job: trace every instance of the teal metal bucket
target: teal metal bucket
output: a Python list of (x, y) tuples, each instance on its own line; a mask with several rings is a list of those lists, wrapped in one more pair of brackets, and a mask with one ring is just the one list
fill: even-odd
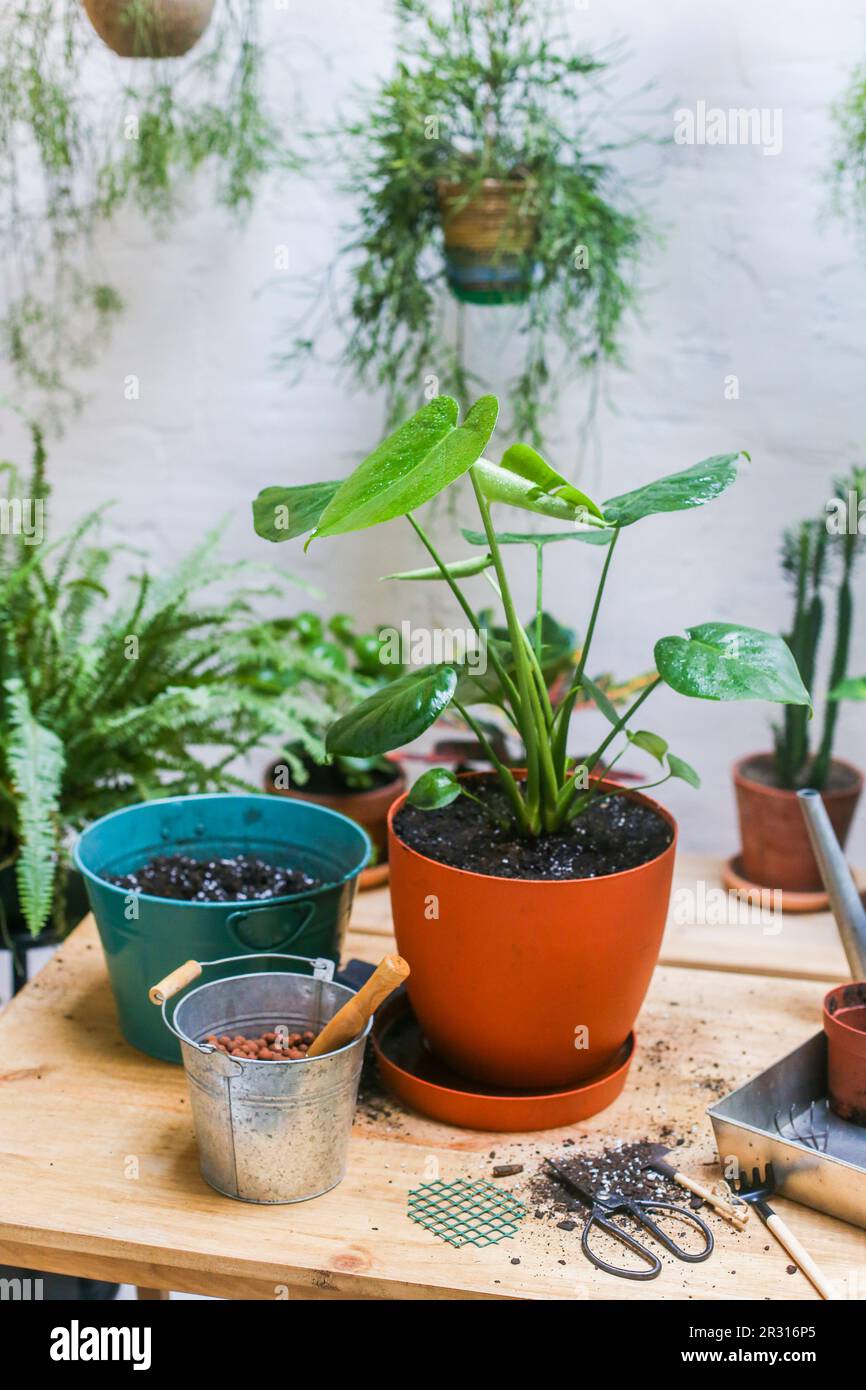
[[(276, 950), (338, 962), (359, 874), (372, 852), (368, 836), (353, 820), (322, 806), (266, 795), (212, 794), (161, 799), (131, 806), (101, 818), (80, 835), (73, 858), (84, 879), (102, 942), (123, 1036), (135, 1047), (158, 1059), (181, 1062), (180, 1048), (148, 1001), (148, 989), (184, 960)], [(137, 869), (154, 856), (181, 852), (197, 859), (254, 855), (272, 864), (298, 867), (322, 881), (321, 887), (292, 896), (242, 902), (196, 903), (131, 893), (106, 881), (104, 875), (120, 876)]]

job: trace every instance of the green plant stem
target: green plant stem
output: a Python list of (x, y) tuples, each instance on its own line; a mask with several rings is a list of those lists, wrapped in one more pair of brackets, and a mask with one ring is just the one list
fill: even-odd
[(479, 806), (487, 817), (503, 832), (508, 833), (512, 828), (511, 822), (505, 819), (498, 817), (482, 799), (468, 790), (465, 784), (461, 784), (461, 794)]
[(550, 752), (547, 731), (542, 719), (539, 726), (536, 722), (536, 710), (540, 712), (523, 629), (517, 617), (488, 505), (473, 465), (469, 470), (470, 477), (496, 572), (507, 623), (517, 675), (517, 682), (520, 699), (518, 725), (527, 755), (527, 800), (531, 834), (540, 834), (542, 822), (542, 795), (540, 781), (541, 747)]
[[(524, 628), (519, 624), (523, 644), (527, 651), (538, 697), (541, 703), (543, 717), (548, 730), (552, 729), (554, 714), (544, 676), (536, 654), (535, 647), (531, 644)], [(502, 593), (495, 577), (487, 570), (483, 575), (497, 596), (502, 602)]]
[[(590, 777), (609, 746), (621, 732), (647, 698), (661, 683), (661, 677), (657, 676), (639, 695), (611, 729), (598, 748), (585, 762)], [(573, 776), (561, 791), (557, 808), (555, 827), (560, 826), (567, 817), (569, 810), (577, 792)]]
[(535, 654), (537, 662), (541, 666), (542, 644), (541, 630), (543, 606), (543, 546), (539, 544), (535, 546), (536, 552), (536, 607), (535, 638)]
[(609, 545), (597, 588), (586, 635), (572, 685), (564, 697), (557, 712), (554, 730), (553, 759), (557, 775), (561, 782), (564, 775), (566, 761), (568, 732), (576, 698), (580, 690), (591, 643), (593, 638), (608, 574), (621, 528), (617, 527)]
[(519, 728), (516, 711), (519, 700), (518, 692), (506, 669), (495, 642), (481, 625), (478, 616), (473, 610), (425, 531), (410, 512), (406, 514), (408, 520), (442, 574), (467, 619), (480, 639), (485, 642), (495, 669), (514, 712), (510, 717), (515, 726)]
[(498, 775), (512, 805), (520, 830), (524, 833), (529, 833), (530, 825), (526, 808), (511, 770), (499, 759), (480, 725), (458, 701), (451, 701), (475, 736)]

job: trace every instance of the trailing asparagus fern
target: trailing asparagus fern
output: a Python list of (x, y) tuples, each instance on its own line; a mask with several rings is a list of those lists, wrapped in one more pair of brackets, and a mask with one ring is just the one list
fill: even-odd
[[(109, 52), (93, 30), (80, 0), (19, 0), (0, 11), (0, 242), (4, 255), (6, 305), (0, 317), (0, 345), (40, 415), (57, 423), (82, 400), (72, 369), (90, 364), (124, 308), (121, 293), (102, 271), (94, 245), (98, 233), (126, 210), (133, 210), (164, 232), (196, 173), (206, 170), (212, 177), (212, 200), (236, 215), (248, 210), (267, 171), (297, 165), (262, 96), (265, 53), (257, 33), (260, 8), (255, 0), (218, 0), (208, 31), (187, 57), (126, 61)], [(130, 21), (153, 9), (148, 0), (132, 0), (127, 8)]]
[[(654, 650), (656, 675), (621, 712), (587, 674), (608, 575), (622, 533), (651, 515), (701, 506), (723, 493), (736, 479), (738, 454), (722, 454), (597, 505), (526, 444), (511, 445), (497, 464), (485, 457), (497, 419), (498, 401), (486, 395), (471, 408), (460, 425), (457, 401), (438, 396), (385, 440), (346, 480), (296, 488), (268, 488), (253, 503), (257, 531), (271, 540), (308, 534), (307, 543), (406, 517), (432, 563), (424, 577), (444, 583), (490, 659), (485, 679), (459, 661), (442, 661), (402, 675), (330, 726), (327, 739), (328, 752), (357, 757), (388, 751), (417, 738), (451, 705), (471, 728), (499, 778), (516, 832), (535, 837), (556, 831), (584, 811), (599, 793), (598, 768), (616, 761), (628, 747), (640, 748), (659, 764), (661, 775), (645, 785), (656, 787), (673, 776), (699, 786), (698, 773), (657, 734), (634, 723), (648, 696), (663, 682), (683, 695), (710, 700), (758, 699), (808, 707), (809, 697), (787, 644), (773, 634), (737, 624), (708, 622), (657, 641)], [(496, 530), (492, 509), (501, 504), (557, 519), (561, 527), (546, 537), (550, 544), (590, 543), (604, 555), (574, 681), (554, 705), (550, 698), (535, 635), (542, 625), (543, 595), (542, 546), (538, 546), (535, 631), (531, 634), (519, 623), (503, 556), (514, 535)], [(422, 505), (465, 475), (470, 479), (481, 523), (479, 555), (443, 560), (417, 514)], [(480, 704), (498, 706), (518, 734), (525, 750), (526, 780), (520, 785), (494, 750), (470, 707)], [(589, 694), (611, 727), (592, 753), (578, 764), (568, 751), (569, 723), (580, 694)], [(418, 780), (410, 799), (427, 810), (443, 806), (465, 792), (461, 782), (446, 768), (433, 768)], [(501, 639), (484, 626), (463, 585), (466, 577), (489, 582), (501, 605), (508, 636)], [(389, 578), (418, 581), (418, 570)]]
[(443, 252), (443, 225), (437, 188), (441, 181), (464, 188), (461, 207), (470, 204), (486, 180), (506, 181), (521, 191), (514, 198), (513, 219), (533, 219), (536, 231), (525, 257), (529, 289), (525, 306), (502, 311), (488, 307), (468, 312), (505, 315), (522, 361), (509, 390), (516, 431), (540, 445), (543, 415), (557, 397), (555, 383), (606, 360), (619, 361), (621, 320), (635, 301), (635, 268), (647, 234), (646, 218), (615, 169), (613, 128), (625, 125), (607, 97), (603, 130), (592, 127), (609, 58), (577, 49), (557, 5), (533, 0), (394, 0), (401, 31), (395, 67), (322, 142), (327, 153), (338, 152), (356, 210), (341, 252), (349, 277), (323, 276), (318, 315), (310, 315), (308, 301), (282, 360), (297, 367), (313, 354), (331, 311), (345, 336), (342, 361), (357, 382), (387, 391), (389, 426), (405, 416), (433, 373), (438, 389), (465, 398), (474, 383), (491, 381), (491, 364), (465, 352), (466, 326), (462, 307), (455, 326)]

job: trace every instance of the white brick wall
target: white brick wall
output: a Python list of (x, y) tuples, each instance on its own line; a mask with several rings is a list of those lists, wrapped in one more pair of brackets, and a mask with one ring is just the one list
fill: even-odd
[[(598, 665), (624, 673), (649, 665), (654, 638), (712, 616), (776, 628), (786, 620), (787, 602), (776, 567), (782, 525), (822, 506), (831, 473), (862, 455), (864, 429), (862, 335), (866, 312), (864, 252), (844, 226), (820, 219), (830, 136), (828, 106), (866, 45), (866, 24), (856, 0), (734, 0), (710, 7), (674, 0), (659, 8), (630, 0), (590, 0), (589, 8), (563, 0), (573, 30), (594, 45), (624, 34), (631, 52), (622, 90), (654, 79), (657, 129), (671, 134), (673, 107), (695, 105), (781, 107), (784, 121), (784, 151), (770, 159), (757, 148), (671, 147), (631, 154), (628, 166), (647, 188), (667, 244), (645, 264), (644, 320), (628, 329), (629, 371), (607, 374), (605, 385), (616, 411), (602, 407), (584, 481), (602, 497), (721, 450), (745, 446), (755, 461), (733, 493), (702, 513), (648, 521), (621, 541), (596, 650)], [(132, 219), (103, 238), (101, 252), (130, 303), (109, 354), (85, 380), (91, 403), (51, 453), (55, 521), (64, 523), (109, 496), (121, 500), (112, 525), (132, 543), (150, 549), (157, 564), (176, 557), (217, 517), (234, 512), (229, 546), (237, 554), (264, 554), (249, 525), (249, 500), (263, 484), (339, 474), (379, 434), (381, 402), (348, 390), (332, 369), (318, 368), (292, 389), (269, 363), (292, 311), (288, 285), (273, 284), (273, 246), (286, 242), (299, 277), (327, 262), (347, 212), (323, 175), (270, 188), (240, 234), (192, 188), (189, 217), (159, 243)], [(287, 10), (261, 5), (275, 50), (274, 97), (287, 122), (328, 120), (356, 82), (388, 68), (394, 24), (382, 0), (294, 0)], [(645, 718), (704, 772), (704, 791), (676, 788), (665, 798), (681, 818), (684, 847), (728, 852), (736, 844), (728, 766), (737, 755), (768, 744), (766, 712), (757, 706), (715, 708), (660, 693)], [(354, 607), (370, 620), (394, 616), (398, 597), (377, 589), (376, 576), (415, 559), (413, 540), (397, 522), (385, 533), (323, 543), (303, 559), (299, 545), (271, 552), (325, 589), (327, 607)], [(582, 626), (598, 555), (566, 546), (550, 564), (550, 596), (558, 615)], [(560, 461), (572, 465), (586, 388), (567, 391), (557, 422)], [(842, 717), (838, 751), (866, 764), (863, 714), (849, 708)], [(499, 317), (477, 309), (471, 331), (477, 348), (500, 339)], [(141, 400), (126, 402), (122, 378), (131, 371), (142, 378)], [(866, 605), (860, 610), (857, 670), (866, 670)], [(722, 382), (729, 372), (740, 377), (740, 400), (725, 401)], [(413, 612), (428, 615), (433, 599), (412, 591)], [(18, 437), (4, 421), (0, 446), (7, 455)], [(852, 853), (866, 858), (862, 816)]]

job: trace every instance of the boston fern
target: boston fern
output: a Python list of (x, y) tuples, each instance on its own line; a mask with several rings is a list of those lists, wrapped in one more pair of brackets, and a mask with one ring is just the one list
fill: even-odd
[[(485, 457), (499, 412), (497, 399), (485, 395), (467, 413), (461, 425), (455, 400), (438, 396), (390, 436), (343, 481), (264, 491), (253, 505), (258, 533), (277, 540), (310, 532), (307, 543), (406, 517), (432, 562), (425, 577), (446, 584), (472, 630), (487, 646), (489, 667), (483, 677), (456, 662), (438, 662), (399, 677), (331, 726), (326, 742), (330, 753), (362, 757), (394, 749), (418, 737), (451, 705), (474, 731), (506, 793), (515, 831), (532, 837), (555, 831), (587, 808), (600, 789), (592, 776), (606, 756), (610, 765), (629, 745), (644, 751), (660, 764), (662, 775), (650, 787), (675, 776), (699, 786), (698, 774), (656, 733), (633, 725), (639, 709), (662, 681), (684, 696), (727, 701), (753, 699), (808, 706), (809, 697), (787, 645), (776, 635), (736, 624), (708, 622), (660, 639), (653, 648), (657, 674), (621, 714), (585, 673), (609, 570), (622, 533), (653, 514), (686, 510), (712, 501), (734, 483), (739, 455), (723, 454), (609, 500), (601, 507), (569, 483), (529, 445), (515, 443), (496, 464)], [(536, 644), (518, 620), (503, 558), (506, 540), (515, 536), (497, 531), (491, 512), (494, 505), (523, 509), (568, 525), (549, 536), (550, 543), (592, 542), (605, 553), (574, 680), (553, 707)], [(474, 555), (445, 562), (416, 515), (419, 507), (467, 474), (475, 496), (483, 534)], [(497, 756), (469, 707), (480, 704), (498, 705), (522, 739), (527, 779), (521, 785)], [(581, 690), (589, 693), (611, 727), (590, 756), (577, 766), (567, 750), (570, 718)], [(463, 579), (484, 576), (498, 597), (507, 627), (507, 639), (492, 638), (466, 594)], [(463, 793), (462, 784), (445, 768), (433, 768), (418, 780), (409, 799), (422, 808), (443, 807)], [(538, 581), (536, 629), (541, 625), (543, 585)]]
[[(553, 5), (525, 0), (396, 0), (403, 29), (395, 70), (329, 138), (349, 172), (345, 183), (358, 208), (343, 254), (349, 270), (347, 295), (340, 301), (340, 281), (329, 278), (322, 304), (329, 305), (337, 292), (338, 316), (346, 335), (344, 364), (360, 383), (387, 388), (391, 424), (403, 417), (433, 373), (440, 389), (465, 399), (474, 380), (490, 381), (489, 366), (466, 360), (463, 325), (451, 333), (439, 188), (443, 183), (464, 188), (461, 203), (469, 203), (487, 179), (517, 185), (512, 220), (531, 219), (536, 229), (526, 256), (531, 281), (525, 304), (510, 311), (523, 365), (509, 389), (516, 431), (539, 445), (544, 406), (554, 399), (554, 380), (606, 358), (616, 359), (621, 318), (634, 297), (633, 273), (644, 233), (643, 216), (630, 204), (610, 162), (610, 134), (597, 146), (590, 132), (588, 108), (607, 63), (572, 47)], [(306, 320), (284, 360), (297, 363), (316, 348)]]
[[(173, 571), (156, 580), (144, 571), (128, 579), (126, 597), (112, 603), (105, 582), (117, 553), (97, 540), (101, 513), (91, 513), (62, 541), (34, 543), (8, 525), (0, 538), (0, 857), (3, 865), (15, 863), (22, 913), (34, 934), (46, 924), (54, 902), (59, 918), (63, 895), (54, 889), (57, 870), (65, 871), (65, 834), (126, 803), (166, 794), (251, 787), (232, 770), (232, 762), (265, 742), (285, 741), (318, 759), (325, 755), (319, 731), (332, 719), (350, 679), (293, 641), (284, 620), (260, 621), (252, 609), (262, 596), (284, 596), (286, 581), (272, 570), (246, 563), (228, 565), (214, 554), (218, 535), (212, 534)], [(9, 466), (4, 516), (14, 516), (13, 503), (48, 496), (38, 447), (34, 474), (26, 485)], [(303, 781), (303, 767), (287, 752), (293, 774)]]

